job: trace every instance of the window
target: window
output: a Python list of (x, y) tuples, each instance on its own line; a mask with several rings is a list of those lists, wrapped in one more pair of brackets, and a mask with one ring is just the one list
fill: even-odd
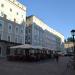
[(7, 15), (5, 13), (3, 17), (6, 19), (7, 17)]
[(23, 19), (23, 14), (22, 17)]
[(10, 7), (10, 12), (12, 12), (12, 9)]
[(19, 27), (17, 25), (16, 27), (16, 33), (20, 32), (19, 31)]
[(15, 38), (15, 42), (17, 43), (18, 42), (18, 38)]
[(2, 24), (0, 22), (0, 30), (2, 30)]
[(2, 12), (1, 11), (1, 16), (4, 17), (4, 13)]
[(12, 24), (9, 23), (8, 26), (8, 32), (11, 33), (12, 31)]
[(19, 7), (19, 2), (18, 5)]
[(0, 48), (0, 56), (1, 54), (1, 46)]
[(26, 35), (28, 33), (28, 29), (26, 29), (25, 33), (26, 31)]
[(22, 43), (22, 38), (20, 38), (20, 43)]
[(31, 30), (29, 27), (29, 32), (30, 34)]
[(17, 38), (15, 38), (15, 42), (17, 43)]
[(14, 22), (16, 22), (16, 19), (14, 17)]
[(24, 32), (24, 28), (22, 26), (20, 29), (20, 33), (23, 33)]
[(28, 40), (30, 40), (30, 36), (29, 35)]
[(0, 20), (0, 31), (4, 30), (3, 29), (3, 25), (4, 21)]
[(4, 4), (1, 4), (1, 7), (4, 7)]
[(8, 36), (8, 40), (10, 43), (10, 36)]
[(18, 36), (15, 36), (15, 42), (18, 43)]
[(23, 33), (23, 30), (21, 28), (21, 33)]
[(17, 14), (18, 15), (19, 15), (18, 11)]
[(1, 39), (1, 33), (0, 35), (0, 41)]

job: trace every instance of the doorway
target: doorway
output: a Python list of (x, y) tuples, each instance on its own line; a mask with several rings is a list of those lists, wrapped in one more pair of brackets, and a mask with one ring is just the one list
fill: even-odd
[(2, 56), (2, 50), (0, 46), (0, 56)]

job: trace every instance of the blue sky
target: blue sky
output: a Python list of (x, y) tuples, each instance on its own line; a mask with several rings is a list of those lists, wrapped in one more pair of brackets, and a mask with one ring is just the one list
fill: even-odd
[(27, 15), (34, 15), (40, 18), (41, 19), (47, 24), (51, 27), (59, 32), (65, 36), (65, 38), (69, 37), (72, 35), (70, 33), (71, 29), (75, 29), (75, 0), (19, 0), (20, 2), (24, 4), (27, 8)]

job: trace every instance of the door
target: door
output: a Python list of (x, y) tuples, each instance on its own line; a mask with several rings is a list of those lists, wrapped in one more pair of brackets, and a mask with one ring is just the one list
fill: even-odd
[(10, 49), (8, 45), (6, 52), (6, 55), (10, 55)]
[(0, 56), (2, 56), (1, 46), (0, 49)]

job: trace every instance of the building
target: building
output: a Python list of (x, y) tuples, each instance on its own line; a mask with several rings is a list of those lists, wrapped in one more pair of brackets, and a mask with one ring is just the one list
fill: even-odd
[(23, 5), (16, 0), (0, 0), (0, 15), (1, 17), (5, 17), (9, 20), (11, 21), (15, 21), (16, 23), (23, 24), (21, 23), (26, 22), (26, 6)]
[(25, 40), (26, 44), (31, 44), (33, 46), (40, 46), (47, 49), (55, 51), (62, 51), (64, 48), (64, 36), (55, 30), (51, 28), (47, 25), (41, 20), (35, 16), (33, 15), (29, 16), (28, 16), (26, 20), (27, 20), (26, 23), (26, 42)]
[[(41, 20), (35, 16), (31, 15), (33, 16), (28, 16), (26, 19), (26, 6), (23, 5), (16, 0), (0, 0), (0, 57), (5, 57), (10, 54), (10, 46), (12, 46), (21, 45), (23, 46), (20, 46), (21, 47), (22, 47), (26, 48), (24, 47), (25, 44), (29, 44), (29, 45), (31, 49), (36, 48), (33, 50), (38, 49), (42, 52), (40, 49), (43, 49), (44, 50), (43, 53), (47, 54), (48, 49), (50, 52), (50, 50), (53, 51), (63, 51), (64, 47), (64, 36), (55, 30), (51, 28)], [(23, 51), (18, 50), (18, 51), (22, 52)], [(13, 50), (13, 54), (16, 50), (17, 51), (16, 49), (14, 52)], [(19, 46), (17, 46), (18, 48)], [(23, 48), (22, 49), (24, 50)]]
[[(41, 20), (35, 16), (33, 15), (29, 16), (26, 18), (26, 29), (25, 33), (26, 31), (25, 40), (25, 44), (23, 45), (21, 45), (10, 47), (11, 49), (11, 56), (8, 57), (8, 60), (15, 60), (16, 57), (16, 60), (22, 60), (22, 58), (24, 62), (24, 60), (27, 61), (25, 60), (30, 61), (37, 61), (42, 60), (53, 57), (53, 53), (57, 51), (57, 52), (61, 51), (61, 53), (64, 49), (64, 36), (55, 30), (51, 28)], [(14, 57), (14, 59), (10, 59), (12, 58)], [(14, 55), (15, 53), (15, 57)]]
[(1, 57), (5, 57), (6, 55), (10, 53), (9, 47), (12, 46), (21, 44), (25, 44), (25, 33), (26, 19), (26, 7), (20, 3), (16, 0), (0, 0), (0, 55)]
[(17, 53), (15, 55), (19, 55), (20, 57), (20, 55), (24, 55), (26, 58), (27, 59), (33, 60), (31, 59), (36, 60), (37, 60), (49, 58), (52, 56), (53, 52), (60, 51), (62, 52), (64, 49), (64, 36), (58, 32), (51, 28), (41, 20), (35, 16), (31, 15), (30, 17), (29, 15), (26, 19), (26, 29), (25, 33), (26, 31), (25, 35), (26, 33), (25, 38), (25, 44), (23, 45), (21, 45), (10, 47), (11, 49), (11, 55), (13, 55), (15, 54), (13, 53)]
[(73, 42), (65, 42), (64, 44), (65, 52), (68, 53), (72, 53), (74, 49), (73, 50), (74, 46)]

